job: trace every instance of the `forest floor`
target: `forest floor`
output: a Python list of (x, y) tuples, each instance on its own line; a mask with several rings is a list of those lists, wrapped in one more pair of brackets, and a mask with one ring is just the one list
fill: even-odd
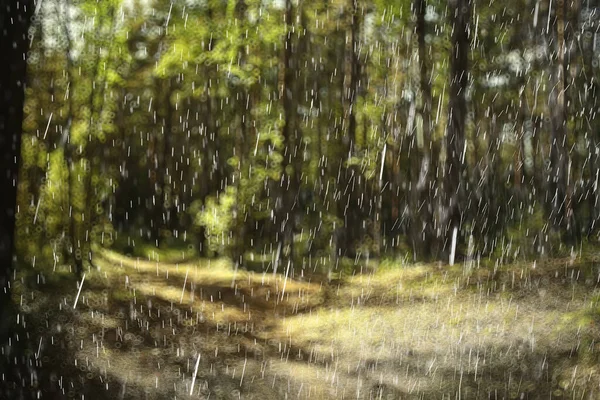
[(272, 399), (301, 398), (324, 399), (477, 399), (600, 398), (600, 260), (570, 258), (488, 267), (434, 264), (401, 266), (329, 280), (320, 275), (278, 274), (235, 270), (224, 260), (199, 260), (179, 263), (127, 257), (107, 250), (97, 256), (97, 270), (86, 273), (79, 297), (74, 277), (64, 271), (36, 275), (34, 282), (16, 287), (28, 319), (34, 356), (42, 365), (38, 378), (47, 398), (131, 399)]

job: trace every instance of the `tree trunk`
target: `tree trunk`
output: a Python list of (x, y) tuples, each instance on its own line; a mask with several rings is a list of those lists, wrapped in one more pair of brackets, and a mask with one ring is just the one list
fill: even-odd
[[(454, 251), (451, 247), (457, 248), (464, 236), (460, 233), (462, 221), (462, 209), (465, 197), (464, 159), (467, 106), (465, 95), (468, 81), (468, 77), (469, 25), (471, 11), (469, 0), (451, 0), (450, 17), (452, 29), (450, 64), (450, 82), (446, 144), (446, 186), (447, 220), (442, 228), (445, 232), (446, 243), (445, 247), (450, 254)], [(457, 242), (452, 244), (453, 231), (458, 233)]]
[(169, 79), (165, 82), (167, 86), (165, 93), (165, 113), (163, 117), (163, 132), (162, 165), (160, 169), (161, 181), (161, 191), (160, 200), (158, 205), (159, 209), (157, 213), (160, 217), (161, 224), (159, 226), (158, 245), (162, 239), (161, 231), (169, 229), (171, 221), (171, 207), (166, 204), (172, 204), (173, 198), (173, 184), (172, 180), (173, 172), (171, 163), (171, 159), (173, 126), (173, 106), (171, 102), (171, 98), (174, 84), (173, 79)]
[(549, 203), (550, 218), (555, 229), (559, 229), (570, 240), (573, 236), (573, 215), (570, 176), (571, 161), (567, 145), (567, 118), (566, 95), (566, 54), (567, 50), (565, 33), (567, 17), (567, 5), (565, 0), (558, 0), (553, 23), (556, 28), (557, 52), (552, 77), (554, 85), (551, 91), (549, 101), (552, 131), (550, 149), (550, 192), (548, 197)]
[(427, 58), (427, 49), (425, 43), (425, 36), (427, 32), (425, 24), (425, 13), (427, 9), (427, 5), (425, 0), (415, 0), (415, 11), (417, 14), (417, 23), (416, 27), (417, 41), (419, 48), (419, 61), (420, 77), (419, 81), (421, 89), (421, 116), (423, 120), (423, 144), (421, 148), (421, 169), (417, 188), (420, 193), (421, 208), (420, 217), (423, 227), (423, 249), (425, 249), (425, 253), (430, 252), (430, 244), (434, 237), (433, 222), (433, 206), (435, 186), (435, 180), (432, 181), (433, 176), (430, 171), (436, 171), (437, 165), (437, 160), (431, 156), (431, 151), (433, 144), (431, 117), (432, 102), (431, 89), (431, 84), (429, 81), (429, 61)]
[(72, 179), (74, 160), (74, 151), (72, 143), (72, 127), (75, 116), (74, 95), (75, 88), (72, 80), (74, 68), (74, 62), (72, 58), (71, 51), (73, 47), (71, 32), (69, 28), (70, 21), (66, 19), (68, 14), (61, 7), (59, 11), (57, 4), (57, 15), (63, 14), (62, 27), (67, 43), (66, 54), (67, 67), (66, 72), (69, 84), (68, 109), (67, 124), (64, 129), (66, 132), (63, 139), (63, 149), (67, 172), (67, 214), (66, 212), (68, 234), (70, 241), (68, 245), (68, 253), (74, 265), (76, 274), (80, 277), (83, 271), (82, 254), (80, 246), (80, 237), (75, 219), (75, 215), (76, 211), (73, 200), (74, 194), (73, 179)]
[[(359, 88), (360, 72), (360, 62), (358, 53), (360, 26), (360, 20), (358, 0), (350, 0), (349, 8), (351, 13), (350, 28), (350, 38), (348, 42), (345, 73), (344, 98), (343, 96), (345, 123), (343, 127), (347, 130), (341, 134), (345, 152), (344, 156), (348, 162), (356, 155), (358, 150), (357, 141), (357, 131), (356, 102)], [(342, 193), (339, 211), (343, 213), (340, 218), (344, 221), (345, 239), (343, 245), (345, 254), (349, 256), (355, 255), (356, 247), (362, 236), (363, 217), (359, 203), (360, 195), (363, 191), (363, 185), (360, 168), (354, 166), (347, 166), (342, 173), (343, 178), (341, 187)]]
[(16, 318), (16, 306), (12, 300), (11, 281), (13, 277), (13, 259), (15, 243), (15, 228), (17, 209), (17, 184), (21, 152), (21, 139), (23, 118), (24, 92), (26, 81), (26, 55), (29, 43), (27, 36), (33, 5), (31, 1), (26, 0), (21, 2), (5, 1), (0, 4), (0, 52), (4, 59), (0, 64), (0, 172), (0, 187), (2, 191), (0, 198), (0, 345), (3, 349), (0, 361), (0, 370), (2, 374), (0, 381), (0, 398), (34, 398), (29, 389), (30, 373), (27, 368), (29, 363), (24, 351), (26, 339), (22, 325), (13, 325), (20, 319)]
[(293, 26), (292, 20), (293, 14), (293, 6), (291, 0), (285, 0), (285, 13), (286, 33), (283, 58), (283, 82), (281, 92), (284, 115), (284, 125), (282, 131), (284, 144), (281, 187), (281, 201), (278, 222), (279, 232), (282, 236), (282, 250), (283, 260), (293, 262), (294, 250), (293, 236), (295, 229), (295, 200), (298, 189), (297, 184), (297, 164), (296, 159), (298, 150), (297, 145), (297, 127), (295, 115), (297, 105), (294, 90), (294, 82), (297, 65), (297, 61), (294, 57), (292, 36)]
[[(236, 199), (233, 212), (234, 217), (233, 236), (234, 241), (233, 246), (232, 257), (236, 269), (245, 265), (244, 257), (245, 249), (245, 241), (246, 231), (245, 226), (246, 220), (245, 216), (244, 201), (242, 194), (243, 187), (242, 182), (242, 178), (245, 168), (245, 149), (248, 133), (248, 123), (247, 119), (250, 114), (249, 109), (251, 108), (248, 88), (244, 86), (241, 88), (236, 89), (236, 103), (241, 111), (241, 117), (239, 129), (235, 131), (234, 144), (234, 154), (238, 160), (238, 164), (233, 176), (233, 184), (236, 189)], [(238, 0), (235, 9), (235, 18), (242, 27), (246, 16), (247, 6), (244, 0)], [(243, 43), (244, 33), (239, 36), (240, 43), (238, 50), (238, 64), (243, 67), (246, 62), (246, 49)]]
[[(82, 210), (81, 233), (77, 242), (77, 251), (81, 254), (81, 258), (76, 261), (76, 271), (78, 276), (81, 276), (83, 268), (82, 261), (84, 252), (87, 252), (87, 260), (90, 265), (92, 264), (92, 247), (91, 242), (95, 216), (95, 207), (97, 204), (97, 198), (94, 194), (95, 189), (93, 186), (93, 175), (95, 168), (94, 160), (96, 156), (97, 142), (95, 132), (96, 125), (101, 117), (103, 104), (97, 108), (95, 98), (96, 94), (96, 86), (100, 87), (101, 92), (98, 97), (103, 101), (104, 82), (97, 82), (100, 72), (100, 46), (96, 45), (96, 52), (94, 61), (92, 78), (90, 82), (90, 93), (88, 107), (89, 116), (88, 125), (88, 139), (83, 152), (82, 158), (87, 158), (88, 167), (85, 173), (85, 181), (83, 194), (84, 198), (84, 205)], [(98, 21), (96, 34), (99, 35), (102, 22)], [(80, 242), (82, 235), (85, 248)]]

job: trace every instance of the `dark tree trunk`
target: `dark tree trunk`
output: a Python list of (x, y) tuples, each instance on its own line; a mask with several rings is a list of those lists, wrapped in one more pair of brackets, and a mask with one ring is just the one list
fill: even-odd
[(556, 29), (556, 46), (557, 51), (552, 75), (553, 81), (553, 89), (550, 94), (549, 102), (551, 117), (551, 127), (552, 131), (550, 147), (550, 184), (549, 188), (550, 192), (548, 197), (549, 203), (550, 218), (555, 229), (559, 229), (568, 240), (573, 238), (573, 221), (572, 194), (569, 176), (571, 165), (571, 161), (567, 141), (567, 116), (566, 93), (567, 84), (566, 80), (567, 68), (566, 63), (567, 59), (566, 54), (567, 50), (565, 33), (567, 18), (567, 2), (563, 0), (557, 2), (553, 25)]
[(280, 185), (281, 196), (279, 205), (280, 209), (277, 224), (281, 238), (283, 261), (293, 261), (293, 238), (295, 227), (295, 200), (298, 189), (297, 184), (297, 170), (298, 164), (295, 160), (298, 151), (297, 144), (297, 129), (295, 116), (296, 112), (296, 100), (294, 90), (294, 82), (297, 64), (295, 59), (292, 39), (293, 35), (293, 8), (291, 0), (285, 0), (285, 14), (286, 32), (283, 59), (283, 81), (281, 92), (284, 115), (283, 137), (284, 145), (282, 169), (282, 178)]
[[(100, 46), (96, 46), (94, 60), (92, 78), (90, 82), (90, 93), (88, 107), (89, 116), (88, 125), (88, 138), (82, 157), (83, 159), (87, 158), (88, 167), (85, 173), (84, 194), (85, 204), (82, 210), (81, 233), (77, 241), (77, 250), (81, 255), (79, 260), (76, 259), (76, 274), (81, 277), (83, 270), (83, 261), (84, 253), (86, 253), (87, 262), (92, 266), (92, 233), (94, 225), (95, 215), (95, 208), (98, 200), (93, 183), (93, 175), (96, 168), (95, 162), (96, 154), (98, 147), (96, 132), (102, 113), (105, 82), (98, 82), (100, 75)], [(96, 96), (101, 99), (101, 104), (97, 106)], [(97, 34), (99, 34), (101, 23), (99, 20), (97, 30)], [(98, 94), (96, 89), (97, 85), (101, 90)]]
[(157, 93), (163, 93), (164, 97), (156, 102), (156, 120), (161, 122), (160, 133), (156, 130), (149, 152), (151, 159), (153, 176), (151, 176), (153, 198), (151, 233), (150, 238), (158, 248), (162, 239), (162, 231), (168, 227), (168, 215), (169, 211), (165, 206), (167, 191), (171, 186), (167, 174), (169, 163), (171, 148), (171, 144), (173, 109), (171, 102), (171, 96), (173, 92), (173, 81), (169, 79), (165, 81), (160, 81), (157, 77), (156, 84)]
[(162, 239), (161, 232), (168, 230), (171, 226), (171, 214), (173, 197), (173, 171), (171, 163), (173, 124), (173, 105), (171, 101), (171, 97), (174, 89), (174, 80), (170, 79), (165, 82), (167, 86), (165, 93), (165, 113), (163, 117), (163, 141), (160, 172), (161, 181), (160, 186), (160, 193), (157, 215), (160, 215), (158, 230), (158, 245)]
[(458, 233), (457, 244), (463, 239), (460, 233), (462, 214), (461, 209), (464, 205), (465, 193), (465, 186), (463, 156), (465, 141), (467, 106), (465, 94), (468, 82), (468, 69), (469, 35), (468, 31), (471, 11), (469, 0), (451, 0), (450, 5), (450, 20), (452, 27), (452, 31), (450, 63), (450, 84), (446, 141), (446, 194), (447, 218), (442, 228), (446, 233), (445, 237), (446, 243), (445, 247), (451, 254), (452, 239), (454, 232)]
[[(75, 214), (79, 211), (75, 209), (73, 199), (74, 195), (73, 178), (73, 165), (75, 165), (74, 155), (75, 151), (72, 142), (72, 127), (75, 116), (74, 96), (75, 88), (72, 78), (74, 70), (74, 62), (71, 53), (73, 47), (72, 42), (72, 36), (69, 27), (69, 22), (65, 14), (61, 22), (63, 33), (66, 39), (66, 57), (67, 67), (65, 72), (68, 80), (70, 93), (68, 97), (68, 112), (66, 126), (63, 128), (65, 132), (63, 146), (64, 158), (66, 163), (67, 173), (67, 203), (66, 222), (69, 239), (68, 250), (66, 256), (68, 255), (74, 264), (76, 274), (80, 277), (83, 270), (82, 256), (80, 236), (75, 219)], [(56, 13), (60, 15), (63, 11), (62, 6), (59, 10), (57, 3)]]
[[(346, 75), (343, 100), (344, 104), (345, 125), (342, 139), (345, 151), (344, 158), (348, 161), (357, 154), (358, 149), (357, 142), (357, 128), (356, 105), (360, 81), (359, 39), (360, 27), (360, 20), (358, 0), (350, 0), (349, 8), (351, 12), (349, 50), (347, 46), (346, 69)], [(363, 231), (363, 214), (361, 208), (360, 196), (364, 187), (360, 169), (355, 166), (347, 166), (342, 173), (343, 178), (341, 188), (342, 193), (339, 210), (342, 214), (341, 218), (344, 222), (345, 237), (343, 253), (353, 257), (356, 253), (356, 247), (361, 238)]]
[(415, 30), (417, 37), (420, 76), (419, 83), (421, 94), (421, 106), (420, 113), (422, 117), (422, 143), (418, 150), (418, 162), (410, 166), (413, 170), (413, 182), (416, 201), (415, 217), (413, 221), (412, 240), (415, 244), (416, 253), (421, 256), (425, 256), (430, 253), (431, 243), (434, 234), (432, 208), (434, 183), (432, 186), (432, 172), (438, 166), (432, 164), (438, 160), (432, 160), (431, 151), (433, 145), (432, 140), (431, 112), (432, 108), (432, 92), (430, 80), (429, 64), (425, 40), (426, 30), (425, 20), (426, 0), (415, 0), (414, 9), (416, 16), (416, 23)]
[[(592, 128), (593, 133), (588, 142), (588, 163), (589, 167), (587, 189), (591, 194), (587, 197), (588, 203), (588, 208), (587, 235), (588, 240), (597, 233), (600, 226), (598, 223), (598, 207), (600, 204), (600, 190), (598, 190), (598, 185), (600, 176), (600, 155), (597, 150), (600, 146), (600, 122), (598, 118), (591, 117), (595, 112), (598, 105), (598, 100), (600, 93), (600, 88), (596, 80), (586, 83), (587, 87), (586, 106), (586, 113), (589, 119), (589, 123)], [(593, 45), (591, 45), (584, 52), (584, 66), (586, 74), (590, 74), (593, 67), (594, 54), (592, 50)]]
[(358, 89), (358, 83), (360, 70), (358, 51), (359, 19), (358, 0), (351, 0), (351, 8), (350, 45), (351, 47), (349, 56), (350, 60), (349, 71), (349, 76), (350, 80), (347, 95), (348, 130), (349, 148), (352, 155), (356, 148), (356, 133), (357, 127), (355, 107)]
[[(236, 89), (236, 101), (238, 109), (242, 110), (239, 129), (235, 130), (234, 145), (234, 154), (238, 160), (238, 164), (233, 173), (233, 184), (236, 189), (236, 200), (233, 212), (234, 218), (233, 235), (234, 242), (231, 256), (235, 264), (236, 272), (238, 267), (245, 267), (245, 262), (244, 258), (246, 239), (246, 231), (245, 226), (246, 220), (245, 215), (247, 211), (244, 206), (242, 193), (243, 187), (242, 182), (242, 178), (246, 164), (245, 155), (245, 148), (247, 141), (249, 128), (248, 118), (251, 114), (249, 92), (244, 82), (242, 87)], [(239, 24), (243, 25), (246, 18), (246, 12), (248, 7), (244, 0), (238, 0), (235, 9), (235, 15)], [(239, 47), (237, 56), (239, 65), (244, 66), (246, 62), (246, 49), (243, 43), (244, 34), (242, 34), (239, 39), (241, 43)]]
[(0, 370), (3, 376), (0, 380), (0, 397), (9, 399), (30, 398), (28, 364), (24, 354), (24, 334), (21, 341), (16, 340), (22, 327), (13, 325), (17, 320), (14, 315), (16, 311), (11, 296), (11, 280), (13, 272), (13, 254), (15, 243), (15, 235), (17, 184), (21, 151), (21, 138), (23, 117), (24, 91), (26, 79), (26, 55), (29, 43), (27, 36), (33, 4), (30, 0), (19, 1), (6, 0), (0, 2), (0, 50), (3, 60), (0, 64), (0, 188), (3, 192), (0, 196), (0, 344), (3, 349), (0, 361)]

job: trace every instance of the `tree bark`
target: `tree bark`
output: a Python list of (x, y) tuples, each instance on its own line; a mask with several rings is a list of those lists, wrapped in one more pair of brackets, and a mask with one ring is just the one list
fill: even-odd
[(12, 300), (11, 281), (13, 277), (13, 261), (15, 242), (15, 230), (17, 211), (17, 187), (21, 150), (21, 139), (23, 118), (24, 92), (26, 81), (26, 58), (29, 42), (27, 36), (33, 5), (31, 1), (26, 0), (18, 2), (8, 0), (0, 2), (0, 53), (4, 59), (0, 64), (0, 187), (2, 191), (0, 198), (0, 344), (4, 350), (0, 359), (0, 370), (4, 376), (0, 380), (0, 398), (32, 398), (29, 388), (30, 375), (28, 371), (28, 363), (24, 351), (25, 334), (20, 342), (17, 338), (23, 326), (14, 326), (15, 322), (16, 306)]
[[(350, 37), (349, 44), (346, 49), (347, 53), (346, 60), (344, 94), (343, 98), (344, 104), (345, 127), (346, 131), (341, 134), (345, 152), (344, 156), (348, 162), (356, 155), (358, 150), (357, 141), (357, 129), (356, 104), (359, 88), (360, 73), (359, 46), (360, 20), (358, 0), (350, 0), (349, 6), (351, 15), (350, 24)], [(356, 246), (360, 240), (363, 232), (363, 215), (359, 201), (364, 187), (360, 169), (355, 166), (347, 166), (343, 172), (341, 204), (338, 210), (344, 214), (340, 217), (344, 221), (345, 239), (343, 245), (345, 255), (354, 256), (356, 252)]]
[(159, 171), (161, 193), (159, 198), (157, 214), (159, 217), (159, 221), (157, 239), (158, 239), (157, 246), (162, 239), (161, 232), (170, 228), (171, 218), (171, 207), (166, 206), (167, 203), (171, 204), (173, 200), (173, 184), (172, 179), (173, 173), (171, 159), (172, 142), (173, 120), (173, 105), (171, 101), (171, 97), (174, 90), (174, 79), (170, 78), (164, 82), (166, 85), (164, 102), (165, 108), (165, 113), (163, 117), (163, 134), (161, 164)]
[(422, 144), (419, 148), (420, 162), (415, 173), (414, 179), (417, 202), (416, 218), (418, 223), (417, 229), (413, 229), (413, 233), (420, 236), (411, 238), (418, 243), (419, 253), (424, 256), (430, 252), (430, 244), (434, 237), (433, 224), (433, 189), (436, 183), (431, 181), (432, 177), (431, 171), (435, 171), (437, 160), (432, 159), (431, 150), (433, 146), (432, 137), (431, 112), (432, 108), (432, 92), (430, 80), (429, 63), (427, 55), (427, 48), (425, 43), (426, 27), (425, 22), (426, 0), (415, 0), (414, 9), (416, 16), (416, 23), (415, 30), (417, 38), (420, 76), (419, 74), (419, 84), (421, 95), (421, 105), (420, 112), (422, 119)]
[(460, 232), (462, 221), (462, 209), (465, 197), (464, 160), (467, 105), (465, 96), (468, 82), (468, 67), (469, 35), (468, 31), (471, 14), (471, 8), (469, 0), (451, 0), (450, 5), (450, 20), (452, 27), (452, 31), (450, 63), (450, 83), (446, 140), (446, 186), (447, 220), (443, 228), (445, 232), (446, 246), (451, 253), (451, 238), (454, 230), (458, 231), (458, 243), (462, 242), (463, 236)]
[(293, 6), (291, 0), (285, 0), (285, 13), (286, 33), (284, 45), (283, 64), (283, 79), (281, 91), (284, 115), (284, 125), (282, 131), (284, 144), (281, 187), (281, 200), (278, 225), (280, 227), (279, 231), (281, 235), (283, 260), (293, 262), (294, 248), (293, 237), (295, 229), (295, 204), (296, 194), (298, 190), (297, 183), (298, 164), (296, 160), (298, 150), (297, 145), (297, 128), (295, 115), (297, 106), (294, 90), (294, 80), (297, 67), (297, 61), (294, 57), (292, 34), (293, 30)]
[(566, 54), (567, 50), (565, 33), (567, 17), (567, 5), (565, 0), (557, 0), (553, 26), (556, 27), (557, 52), (552, 77), (554, 84), (550, 94), (549, 103), (550, 108), (552, 133), (550, 147), (550, 192), (548, 197), (549, 203), (550, 218), (555, 229), (560, 229), (567, 239), (573, 238), (573, 215), (570, 176), (571, 161), (567, 145), (566, 73)]
[[(74, 215), (76, 211), (73, 200), (74, 194), (73, 179), (72, 179), (74, 160), (74, 148), (72, 142), (72, 127), (75, 116), (74, 96), (75, 88), (73, 81), (74, 62), (71, 53), (73, 47), (72, 42), (72, 36), (69, 27), (68, 13), (56, 4), (56, 15), (61, 18), (62, 29), (66, 39), (66, 57), (67, 67), (65, 71), (69, 84), (68, 109), (67, 123), (64, 128), (65, 134), (63, 140), (63, 149), (67, 172), (67, 214), (66, 212), (68, 234), (70, 241), (67, 252), (70, 256), (71, 260), (74, 264), (76, 274), (80, 277), (83, 270), (82, 255), (80, 240), (80, 236), (75, 219)], [(71, 4), (67, 1), (67, 5)]]
[[(244, 199), (242, 195), (243, 186), (242, 181), (246, 161), (244, 152), (248, 137), (248, 120), (250, 105), (249, 91), (245, 83), (241, 83), (242, 87), (236, 89), (236, 102), (241, 112), (241, 117), (239, 129), (235, 131), (234, 146), (234, 154), (238, 161), (238, 164), (233, 176), (233, 184), (236, 189), (236, 200), (233, 212), (234, 217), (233, 236), (234, 241), (232, 255), (236, 271), (238, 267), (245, 267), (245, 262), (244, 258), (246, 239), (246, 233), (245, 224), (246, 224)], [(247, 5), (244, 0), (238, 0), (235, 9), (235, 17), (238, 21), (238, 24), (242, 24), (246, 18)], [(239, 38), (240, 42), (238, 49), (238, 62), (240, 66), (244, 66), (246, 62), (246, 49), (243, 43), (244, 34), (240, 34)]]

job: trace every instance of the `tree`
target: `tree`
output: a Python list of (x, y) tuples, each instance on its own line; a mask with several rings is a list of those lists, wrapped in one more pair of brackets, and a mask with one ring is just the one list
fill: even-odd
[[(28, 116), (24, 130), (24, 175), (19, 191), (26, 221), (21, 226), (29, 252), (37, 247), (61, 267), (88, 268), (91, 252), (106, 237), (131, 255), (136, 242), (156, 246), (196, 247), (207, 257), (228, 255), (240, 267), (250, 267), (257, 255), (265, 267), (282, 256), (284, 267), (303, 258), (302, 267), (315, 261), (334, 267), (344, 257), (364, 266), (364, 257), (408, 257), (418, 260), (449, 256), (455, 231), (459, 255), (465, 248), (465, 236), (473, 237), (475, 252), (491, 256), (528, 219), (536, 235), (521, 237), (521, 249), (532, 248), (543, 239), (557, 244), (543, 247), (556, 250), (569, 235), (558, 236), (588, 219), (590, 235), (596, 230), (598, 210), (596, 171), (599, 158), (580, 144), (587, 140), (594, 149), (598, 135), (590, 135), (574, 104), (582, 105), (594, 130), (597, 59), (593, 53), (594, 17), (583, 35), (578, 35), (579, 2), (566, 6), (545, 1), (510, 0), (511, 7), (497, 1), (471, 15), (472, 1), (454, 0), (448, 5), (435, 0), (375, 1), (348, 0), (267, 2), (240, 0), (193, 2), (50, 0), (40, 8), (55, 10), (33, 42), (32, 54), (45, 61), (30, 65), (35, 78), (26, 105), (37, 112)], [(557, 223), (549, 236), (541, 218), (550, 216)], [(52, 248), (68, 249), (61, 258)], [(576, 50), (580, 43), (585, 53), (580, 58)]]
[(18, 212), (17, 203), (17, 186), (21, 153), (21, 140), (23, 116), (24, 92), (26, 81), (26, 55), (29, 44), (27, 36), (33, 4), (29, 1), (1, 1), (0, 6), (0, 53), (4, 58), (4, 62), (0, 63), (0, 172), (0, 189), (3, 193), (0, 198), (0, 343), (5, 350), (0, 361), (0, 368), (5, 376), (0, 382), (0, 395), (5, 398), (30, 397), (24, 384), (28, 381), (27, 362), (24, 358), (22, 342), (15, 341), (15, 327), (11, 325), (16, 322), (11, 294), (11, 283), (13, 271), (13, 254), (16, 216)]
[[(452, 246), (462, 226), (464, 214), (462, 209), (464, 205), (466, 186), (466, 180), (464, 174), (466, 170), (464, 166), (467, 108), (466, 95), (468, 79), (469, 26), (470, 16), (470, 0), (451, 0), (450, 15), (452, 32), (450, 60), (450, 83), (446, 140), (446, 172), (445, 190), (447, 205), (447, 223), (443, 229), (446, 233), (446, 246)], [(451, 255), (456, 249), (450, 249)]]
[(291, 0), (286, 0), (284, 15), (286, 28), (283, 46), (283, 54), (282, 71), (279, 75), (283, 77), (281, 84), (280, 95), (282, 102), (284, 118), (282, 130), (283, 144), (282, 177), (279, 190), (280, 209), (277, 224), (282, 237), (280, 243), (284, 262), (293, 262), (294, 250), (294, 235), (295, 227), (294, 206), (297, 190), (296, 170), (297, 166), (296, 157), (297, 153), (296, 138), (295, 114), (297, 109), (296, 96), (294, 89), (294, 79), (296, 72), (296, 61), (294, 53), (293, 31), (294, 25), (292, 20), (294, 12)]
[(571, 164), (572, 160), (568, 150), (567, 135), (568, 112), (567, 105), (567, 63), (569, 50), (567, 44), (567, 37), (565, 33), (567, 29), (567, 0), (558, 0), (553, 18), (554, 35), (556, 46), (552, 75), (553, 87), (549, 96), (549, 105), (551, 116), (550, 170), (550, 183), (547, 198), (549, 205), (551, 219), (555, 228), (562, 229), (569, 239), (573, 238), (574, 223), (572, 197), (572, 190), (570, 182)]
[(363, 214), (364, 198), (361, 202), (361, 194), (363, 194), (364, 180), (361, 169), (355, 164), (359, 149), (357, 141), (358, 126), (357, 121), (357, 110), (361, 76), (361, 67), (359, 51), (361, 26), (359, 0), (350, 0), (346, 8), (350, 16), (349, 21), (349, 29), (346, 49), (345, 66), (344, 93), (343, 99), (344, 109), (344, 120), (342, 141), (346, 159), (346, 165), (342, 187), (341, 203), (338, 210), (342, 214), (338, 217), (344, 221), (345, 240), (343, 246), (344, 252), (350, 256), (354, 256), (363, 232)]
[(422, 143), (419, 148), (411, 153), (419, 153), (412, 156), (418, 161), (411, 164), (412, 174), (412, 189), (414, 193), (413, 198), (415, 199), (412, 210), (414, 217), (412, 233), (413, 240), (420, 245), (414, 245), (416, 254), (422, 257), (427, 255), (434, 234), (433, 230), (432, 209), (434, 199), (432, 194), (435, 183), (432, 179), (431, 171), (437, 171), (437, 153), (432, 157), (433, 140), (432, 135), (432, 126), (431, 122), (432, 102), (429, 61), (427, 55), (427, 48), (425, 37), (427, 33), (425, 20), (426, 8), (426, 0), (415, 0), (413, 9), (416, 16), (415, 33), (417, 37), (419, 78), (418, 76), (421, 97), (420, 108), (420, 114), (422, 119), (421, 138)]

